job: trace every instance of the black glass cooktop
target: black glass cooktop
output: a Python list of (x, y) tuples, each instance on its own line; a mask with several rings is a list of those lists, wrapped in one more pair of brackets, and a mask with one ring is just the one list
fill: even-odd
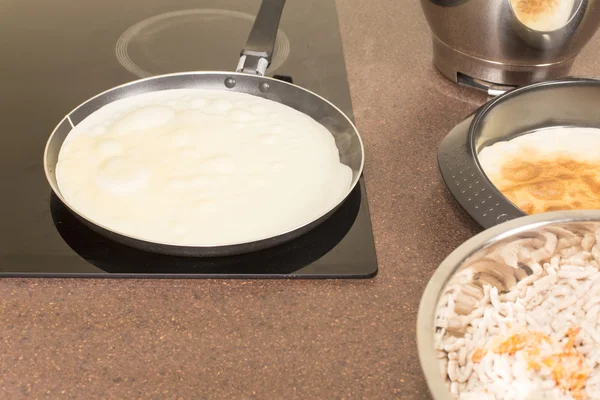
[[(0, 210), (0, 276), (149, 277), (362, 278), (375, 276), (377, 263), (364, 183), (363, 179), (341, 207), (326, 221), (302, 237), (274, 248), (239, 256), (211, 258), (189, 258), (166, 256), (136, 250), (105, 239), (78, 222), (51, 192), (44, 175), (42, 156), (46, 140), (56, 124), (65, 114), (90, 97), (109, 88), (138, 78), (164, 73), (192, 70), (233, 70), (260, 3), (256, 0), (152, 0), (132, 3), (113, 0), (81, 3), (75, 0), (10, 2), (2, 6), (0, 17), (0, 50), (4, 61), (0, 67), (0, 102), (4, 130), (0, 135), (0, 172), (4, 186)], [(269, 75), (294, 82), (318, 93), (352, 116), (352, 110), (334, 0), (288, 0), (282, 18), (275, 56)]]

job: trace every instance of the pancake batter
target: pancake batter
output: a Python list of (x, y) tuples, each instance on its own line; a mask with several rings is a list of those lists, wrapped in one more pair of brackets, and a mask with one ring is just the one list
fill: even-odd
[(73, 129), (62, 146), (56, 171), (58, 186), (65, 200), (70, 206), (95, 223), (122, 234), (154, 242), (184, 245), (223, 245), (258, 240), (286, 232), (313, 220), (330, 210), (343, 198), (351, 184), (352, 170), (340, 163), (338, 150), (331, 132), (308, 116), (282, 104), (242, 93), (191, 89), (178, 89), (143, 94), (114, 102), (96, 111)]

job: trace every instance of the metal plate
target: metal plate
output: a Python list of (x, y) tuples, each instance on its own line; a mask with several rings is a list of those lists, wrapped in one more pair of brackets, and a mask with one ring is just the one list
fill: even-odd
[(527, 215), (506, 198), (489, 180), (480, 167), (477, 155), (480, 150), (499, 141), (506, 141), (520, 135), (540, 129), (557, 126), (600, 127), (600, 116), (597, 112), (597, 106), (600, 102), (600, 81), (591, 79), (569, 78), (534, 84), (515, 89), (495, 98), (477, 110), (454, 128), (444, 139), (438, 149), (438, 164), (443, 178), (450, 192), (467, 212), (485, 229), (508, 220)]

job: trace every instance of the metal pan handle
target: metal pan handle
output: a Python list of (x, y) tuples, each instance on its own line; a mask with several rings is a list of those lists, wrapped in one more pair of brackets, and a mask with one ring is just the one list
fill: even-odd
[(257, 75), (264, 76), (267, 68), (270, 64), (282, 12), (285, 4), (285, 0), (263, 0), (257, 15), (252, 29), (245, 45), (241, 52), (241, 56), (236, 71)]

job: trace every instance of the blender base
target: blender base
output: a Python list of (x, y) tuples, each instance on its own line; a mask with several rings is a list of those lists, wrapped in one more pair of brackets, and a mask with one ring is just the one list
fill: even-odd
[(512, 65), (481, 59), (458, 51), (450, 47), (438, 39), (434, 37), (433, 42), (434, 65), (443, 75), (458, 84), (469, 86), (486, 91), (492, 96), (498, 95), (515, 87), (546, 80), (567, 76), (574, 61), (574, 58), (552, 64), (524, 65)]

